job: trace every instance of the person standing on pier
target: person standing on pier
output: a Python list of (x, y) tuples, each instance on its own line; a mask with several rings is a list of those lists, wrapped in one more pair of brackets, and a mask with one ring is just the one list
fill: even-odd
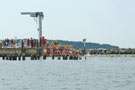
[(30, 41), (29, 37), (27, 40), (27, 47), (29, 47)]
[(33, 39), (31, 38), (30, 42), (31, 40), (31, 48), (33, 48)]
[(14, 38), (13, 40), (13, 46), (15, 49), (15, 42), (16, 42)]
[(7, 48), (9, 45), (9, 39), (7, 37), (6, 43), (7, 41), (6, 46)]
[(11, 47), (13, 47), (13, 39), (11, 39)]
[(42, 37), (42, 46), (44, 47), (46, 42), (44, 37)]
[(36, 47), (36, 39), (34, 39), (33, 42), (33, 47)]
[(4, 41), (4, 47), (8, 48), (7, 47), (8, 45), (7, 40), (6, 38)]

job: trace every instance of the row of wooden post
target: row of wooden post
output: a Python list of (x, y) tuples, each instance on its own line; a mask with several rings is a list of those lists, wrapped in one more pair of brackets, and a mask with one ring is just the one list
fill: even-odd
[(2, 57), (3, 60), (25, 60), (26, 57), (25, 54), (14, 55), (10, 54), (12, 55), (7, 55)]
[[(83, 58), (76, 56), (61, 56), (57, 56), (58, 60), (61, 60), (61, 57), (64, 59), (62, 60), (69, 60), (67, 59), (72, 60), (79, 60), (80, 59), (81, 60)], [(31, 55), (31, 60), (39, 60), (40, 59), (40, 55)], [(46, 60), (47, 56), (45, 54), (43, 57), (43, 60)], [(55, 58), (55, 56), (52, 56), (52, 60), (56, 59)]]
[[(25, 60), (26, 58), (25, 54), (20, 54), (18, 55), (7, 55), (2, 57), (3, 60)], [(62, 60), (60, 59), (67, 60), (80, 60), (83, 58), (76, 56), (57, 56), (58, 60)], [(31, 60), (40, 60), (41, 56), (38, 54), (32, 54), (30, 57)], [(47, 56), (45, 54), (43, 57), (43, 60), (46, 60)], [(57, 57), (54, 56), (52, 56), (52, 60), (53, 60)]]

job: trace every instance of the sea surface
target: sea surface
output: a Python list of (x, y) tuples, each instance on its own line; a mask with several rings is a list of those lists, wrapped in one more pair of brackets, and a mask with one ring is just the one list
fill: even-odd
[(57, 60), (57, 58), (55, 58), (55, 60), (50, 59), (52, 58), (47, 58), (47, 60), (41, 60), (31, 61), (28, 57), (26, 61), (9, 61), (0, 59), (0, 90), (135, 90), (135, 57), (88, 57), (87, 60)]

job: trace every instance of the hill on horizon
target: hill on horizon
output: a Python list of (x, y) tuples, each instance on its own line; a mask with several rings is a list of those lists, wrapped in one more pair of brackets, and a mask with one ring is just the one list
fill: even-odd
[[(86, 42), (86, 49), (97, 49), (101, 48), (106, 49), (111, 49), (120, 48), (118, 46), (107, 44), (91, 43), (93, 42)], [(50, 40), (46, 39), (50, 42), (52, 41), (56, 41), (59, 43), (57, 44), (66, 45), (74, 45), (72, 46), (76, 49), (84, 49), (84, 45), (83, 42), (79, 41), (74, 41), (60, 40)]]

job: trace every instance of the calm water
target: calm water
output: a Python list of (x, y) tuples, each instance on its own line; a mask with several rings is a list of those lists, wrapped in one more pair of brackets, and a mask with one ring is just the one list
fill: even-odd
[(90, 57), (92, 58), (88, 58), (88, 60), (80, 60), (76, 61), (70, 60), (51, 60), (49, 57), (47, 60), (31, 61), (28, 59), (25, 61), (5, 61), (1, 60), (0, 63), (0, 90), (135, 90), (135, 57), (121, 57), (123, 58), (117, 57), (112, 57), (114, 58), (106, 57)]

